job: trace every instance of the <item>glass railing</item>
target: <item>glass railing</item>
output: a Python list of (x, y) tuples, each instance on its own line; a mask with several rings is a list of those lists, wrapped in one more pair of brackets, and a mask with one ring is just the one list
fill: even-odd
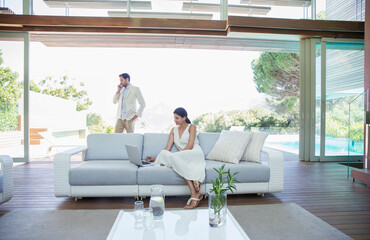
[(18, 1), (12, 0), (0, 0), (0, 14), (22, 14), (23, 12), (23, 4), (21, 0), (16, 0)]
[[(369, 112), (369, 102), (366, 103), (366, 101), (369, 97), (370, 89), (367, 90), (360, 94), (352, 98), (349, 102), (348, 107), (349, 111), (348, 124), (348, 145), (347, 149), (348, 149), (347, 173), (347, 177), (349, 177), (351, 167), (361, 168), (363, 167), (364, 145), (364, 130), (365, 116), (366, 108)], [(361, 157), (362, 161), (358, 162), (353, 162), (353, 156), (357, 156), (356, 155)]]
[(276, 18), (305, 19), (357, 21), (364, 21), (365, 11), (365, 1), (347, 0), (286, 0), (282, 1), (270, 0), (229, 0), (225, 1), (219, 0), (16, 0), (0, 0), (0, 6), (2, 13), (17, 14), (23, 14), (24, 6), (31, 6), (32, 14), (37, 15), (66, 16), (89, 16), (112, 17), (164, 18), (222, 20), (221, 14), (226, 12), (228, 16), (246, 16)]
[(275, 17), (280, 18), (292, 18), (296, 19), (303, 18), (308, 18), (307, 14), (311, 4), (310, 0), (271, 1), (269, 0), (229, 0), (227, 6), (223, 6), (220, 0), (201, 0), (197, 1), (185, 0), (181, 1), (165, 0), (133, 0), (129, 1), (123, 0), (110, 1), (100, 0), (89, 1), (83, 0), (33, 0), (34, 6), (34, 14), (39, 15), (58, 15), (81, 16), (98, 16), (121, 17), (165, 18), (190, 19), (196, 19), (221, 20), (221, 12), (225, 12), (225, 7), (229, 16)]
[(365, 0), (316, 0), (316, 19), (329, 20), (353, 21), (365, 21)]

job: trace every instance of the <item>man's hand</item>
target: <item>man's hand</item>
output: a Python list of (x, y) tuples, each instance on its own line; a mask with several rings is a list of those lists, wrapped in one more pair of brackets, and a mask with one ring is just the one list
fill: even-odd
[(138, 115), (136, 115), (130, 120), (135, 121), (138, 117)]
[(116, 94), (120, 93), (121, 89), (122, 91), (123, 85), (119, 84), (117, 87), (117, 90)]

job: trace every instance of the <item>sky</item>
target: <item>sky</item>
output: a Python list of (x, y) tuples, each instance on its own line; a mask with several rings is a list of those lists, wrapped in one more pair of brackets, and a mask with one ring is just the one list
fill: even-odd
[[(235, 110), (246, 110), (254, 106), (263, 104), (264, 96), (258, 93), (255, 87), (251, 65), (251, 61), (259, 57), (259, 52), (188, 49), (167, 49), (159, 48), (155, 49), (125, 48), (69, 48), (47, 47), (40, 43), (31, 43), (30, 56), (30, 71), (31, 80), (38, 82), (48, 76), (56, 78), (66, 75), (84, 83), (89, 96), (93, 103), (89, 111), (101, 114), (107, 122), (114, 122), (117, 106), (112, 103), (113, 96), (116, 91), (119, 80), (118, 74), (125, 72), (131, 74), (131, 84), (140, 87), (147, 105), (144, 113), (149, 110), (166, 113), (172, 117), (172, 111), (176, 108), (181, 106), (188, 110), (189, 118), (193, 119), (204, 113)], [(22, 44), (14, 42), (7, 42), (1, 41), (0, 46), (3, 50), (4, 64), (23, 76)]]

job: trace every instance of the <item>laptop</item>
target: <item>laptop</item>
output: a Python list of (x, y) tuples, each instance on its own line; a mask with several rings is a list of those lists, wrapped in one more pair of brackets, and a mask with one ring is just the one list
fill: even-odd
[(140, 167), (154, 166), (154, 164), (153, 162), (149, 162), (149, 163), (144, 160), (141, 160), (141, 158), (138, 147), (133, 145), (131, 145), (125, 144), (126, 148), (130, 162)]

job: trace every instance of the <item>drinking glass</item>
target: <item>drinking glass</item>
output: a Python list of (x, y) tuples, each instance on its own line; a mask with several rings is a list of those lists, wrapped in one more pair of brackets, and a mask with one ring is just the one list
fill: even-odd
[(143, 201), (135, 201), (134, 206), (134, 211), (135, 219), (138, 220), (142, 220), (143, 216), (144, 209), (144, 205)]
[(151, 230), (153, 228), (154, 224), (153, 209), (151, 208), (145, 208), (144, 211), (143, 215), (144, 219), (144, 228), (147, 230)]

